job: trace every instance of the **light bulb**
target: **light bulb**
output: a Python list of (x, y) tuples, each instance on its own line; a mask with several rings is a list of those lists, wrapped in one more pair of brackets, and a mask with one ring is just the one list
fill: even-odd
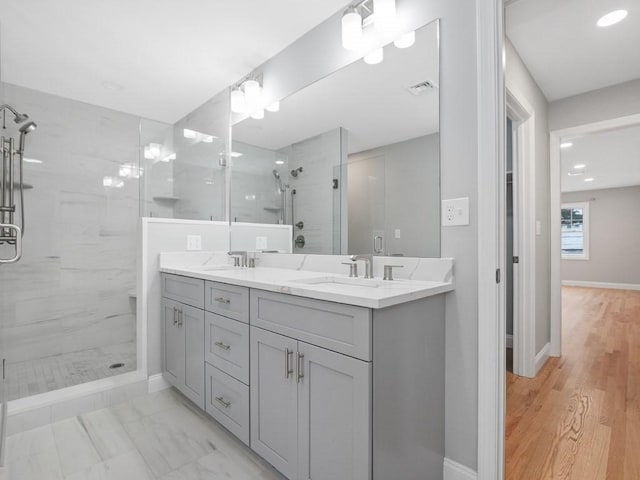
[(246, 80), (243, 84), (246, 104), (247, 110), (250, 114), (262, 108), (261, 101), (261, 97), (262, 89), (258, 81), (254, 80)]
[(355, 8), (350, 8), (343, 14), (342, 21), (342, 46), (347, 50), (354, 50), (360, 47), (363, 35), (362, 22), (362, 18)]
[(240, 88), (234, 88), (231, 93), (230, 99), (232, 112), (237, 113), (246, 113), (247, 107), (246, 109), (246, 104), (245, 95)]
[(364, 58), (365, 63), (372, 65), (378, 64), (382, 62), (384, 57), (384, 53), (383, 48), (378, 48), (365, 55)]
[(397, 28), (396, 13), (396, 5), (395, 0), (374, 0), (374, 23), (376, 30), (387, 33), (392, 32)]
[(265, 113), (264, 114), (264, 109), (260, 109), (255, 111), (251, 114), (251, 118), (259, 120), (264, 119)]
[(626, 18), (629, 13), (625, 10), (617, 10), (609, 13), (600, 18), (597, 22), (597, 27), (608, 27), (616, 24), (620, 22)]
[(394, 41), (394, 45), (398, 48), (402, 49), (411, 47), (415, 42), (415, 31), (411, 31), (401, 36)]

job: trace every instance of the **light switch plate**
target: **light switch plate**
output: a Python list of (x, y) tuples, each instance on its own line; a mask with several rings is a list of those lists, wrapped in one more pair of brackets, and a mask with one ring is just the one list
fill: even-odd
[(186, 247), (187, 251), (198, 251), (202, 250), (202, 239), (200, 235), (187, 235), (187, 245)]
[(542, 234), (542, 225), (540, 220), (536, 220), (536, 235), (539, 236)]
[(263, 236), (257, 236), (256, 239), (256, 250), (267, 250), (268, 248), (268, 243), (267, 238), (269, 237)]
[(456, 226), (469, 225), (469, 197), (463, 197), (465, 198), (450, 199), (442, 201), (442, 226)]
[(395, 239), (400, 239), (401, 237), (401, 230), (399, 229), (395, 229)]

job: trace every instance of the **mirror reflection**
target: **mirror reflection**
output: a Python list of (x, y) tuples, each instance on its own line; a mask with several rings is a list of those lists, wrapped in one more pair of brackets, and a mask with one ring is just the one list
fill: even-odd
[(374, 66), (359, 60), (280, 101), (278, 112), (266, 112), (264, 118), (234, 118), (232, 130), (232, 173), (230, 199), (230, 218), (232, 222), (283, 224), (292, 226), (293, 253), (324, 254), (366, 253), (418, 257), (436, 257), (440, 256), (439, 119), (439, 71), (438, 22), (433, 22), (416, 31), (415, 44), (401, 49), (392, 43), (384, 47), (384, 60)]

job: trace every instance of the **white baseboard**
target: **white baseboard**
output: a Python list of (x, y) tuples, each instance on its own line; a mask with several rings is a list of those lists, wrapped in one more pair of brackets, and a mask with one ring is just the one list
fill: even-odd
[(158, 374), (148, 377), (148, 389), (149, 393), (157, 392), (165, 389), (170, 388), (171, 385), (165, 380), (162, 374)]
[(506, 347), (509, 348), (513, 348), (513, 335), (511, 334), (507, 334), (506, 337)]
[(535, 357), (535, 374), (537, 375), (544, 365), (549, 358), (550, 354), (550, 343), (547, 343), (538, 353)]
[(563, 286), (571, 286), (593, 288), (611, 289), (628, 290), (640, 290), (640, 284), (611, 283), (605, 282), (578, 281), (571, 280), (563, 280), (562, 283)]
[(444, 480), (477, 480), (477, 472), (467, 467), (448, 458), (444, 458), (443, 475)]

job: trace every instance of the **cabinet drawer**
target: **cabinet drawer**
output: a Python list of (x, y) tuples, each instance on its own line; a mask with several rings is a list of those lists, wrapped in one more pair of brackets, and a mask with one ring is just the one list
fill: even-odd
[(249, 387), (207, 363), (206, 368), (206, 412), (215, 419), (247, 445), (249, 445)]
[(246, 323), (249, 321), (249, 293), (248, 288), (221, 283), (207, 281), (205, 287), (205, 310)]
[(371, 361), (371, 311), (366, 308), (257, 290), (251, 289), (251, 324), (256, 326), (344, 354), (367, 361)]
[(249, 384), (249, 325), (209, 312), (206, 312), (205, 351), (205, 361), (246, 384)]
[(176, 301), (202, 309), (204, 306), (204, 280), (190, 278), (177, 275), (163, 273), (161, 276), (162, 286), (162, 296)]

